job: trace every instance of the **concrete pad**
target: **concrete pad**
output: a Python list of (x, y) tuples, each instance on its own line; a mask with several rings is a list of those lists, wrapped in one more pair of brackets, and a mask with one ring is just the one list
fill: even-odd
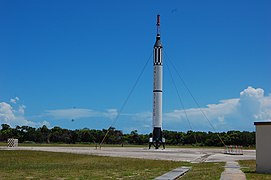
[(175, 148), (157, 149), (159, 150), (153, 149), (144, 148), (126, 147), (102, 147), (101, 149), (97, 149), (94, 147), (23, 147), (9, 148), (0, 146), (0, 150), (31, 150), (38, 151), (59, 152), (81, 154), (104, 156), (120, 157), (137, 158), (148, 159), (165, 160), (180, 161), (200, 163), (201, 162), (222, 162), (244, 160), (256, 160), (256, 150), (243, 150), (244, 155), (230, 155), (224, 154), (224, 149), (204, 148)]
[(226, 162), (225, 170), (223, 171), (221, 175), (220, 180), (246, 180), (246, 177), (244, 173), (240, 170), (240, 166), (239, 166), (238, 162), (233, 161), (230, 161)]
[(167, 173), (166, 173), (163, 175), (156, 178), (154, 179), (157, 180), (174, 180), (182, 176), (192, 168), (190, 167), (186, 167), (182, 166), (184, 167), (180, 167), (173, 170)]

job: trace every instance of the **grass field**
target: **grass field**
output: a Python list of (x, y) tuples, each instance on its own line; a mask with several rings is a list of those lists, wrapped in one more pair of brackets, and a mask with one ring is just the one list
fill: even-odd
[(248, 180), (268, 180), (266, 179), (271, 180), (271, 174), (260, 174), (256, 173), (256, 161), (254, 160), (240, 160), (239, 163), (242, 168), (241, 169), (245, 174)]
[(181, 179), (219, 179), (220, 175), (223, 170), (224, 163), (206, 163), (192, 164), (185, 162), (162, 161), (154, 160), (149, 160), (126, 158), (105, 157), (75, 154), (46, 152), (26, 151), (0, 151), (1, 154), (0, 159), (0, 179), (152, 179), (173, 169), (182, 166), (192, 166), (192, 169)]
[(192, 170), (191, 170), (180, 179), (182, 180), (216, 180), (220, 179), (220, 176), (221, 174), (224, 170), (225, 163), (200, 163), (196, 164), (190, 164), (191, 167), (192, 165)]

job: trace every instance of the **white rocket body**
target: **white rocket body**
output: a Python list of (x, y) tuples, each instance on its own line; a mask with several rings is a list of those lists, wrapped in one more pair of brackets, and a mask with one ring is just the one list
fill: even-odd
[(157, 150), (162, 143), (164, 147), (165, 140), (162, 137), (162, 81), (163, 77), (162, 50), (162, 44), (160, 38), (160, 31), (159, 33), (160, 27), (160, 15), (157, 15), (157, 32), (156, 41), (154, 45), (153, 58), (154, 56), (153, 67), (154, 71), (153, 74), (153, 131), (152, 138), (150, 138), (150, 140), (149, 149), (153, 144)]
[[(162, 76), (163, 72), (162, 61), (162, 46), (154, 46), (154, 62), (153, 82), (153, 128), (162, 128)], [(159, 45), (157, 42), (155, 45)]]

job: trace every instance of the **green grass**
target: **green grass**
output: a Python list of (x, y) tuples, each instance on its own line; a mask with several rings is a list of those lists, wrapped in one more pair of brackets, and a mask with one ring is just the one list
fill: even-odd
[(155, 178), (157, 174), (162, 174), (175, 168), (179, 167), (182, 163), (178, 162), (166, 161), (146, 160), (123, 158), (105, 157), (85, 155), (62, 153), (28, 151), (1, 151), (0, 166), (0, 179), (8, 179), (12, 178), (16, 179), (20, 178), (55, 179), (61, 178), (70, 179), (78, 178), (81, 179), (92, 179), (111, 178), (116, 179), (120, 178), (127, 179), (143, 179), (151, 179)]
[(192, 165), (192, 169), (180, 179), (183, 180), (189, 180), (193, 179), (198, 180), (215, 180), (220, 179), (221, 174), (224, 170), (225, 163), (208, 163), (204, 162), (206, 163), (189, 164)]
[(248, 180), (252, 179), (255, 180), (271, 179), (271, 174), (262, 174), (256, 173), (256, 161), (254, 160), (240, 160), (239, 163), (242, 168), (241, 169), (245, 174)]
[(223, 170), (224, 163), (206, 163), (192, 164), (185, 162), (150, 160), (127, 158), (105, 157), (86, 155), (64, 153), (29, 151), (0, 151), (0, 179), (25, 179), (29, 178), (34, 179), (152, 179), (180, 166), (192, 166), (192, 169), (181, 179), (219, 179), (220, 175)]

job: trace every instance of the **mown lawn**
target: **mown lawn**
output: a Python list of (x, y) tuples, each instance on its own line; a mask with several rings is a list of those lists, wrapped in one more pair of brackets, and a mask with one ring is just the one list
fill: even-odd
[(49, 152), (27, 151), (0, 151), (0, 179), (76, 179), (152, 179), (180, 166), (192, 166), (192, 169), (181, 179), (219, 179), (220, 175), (223, 170), (224, 163), (206, 163), (192, 164), (185, 162), (150, 160), (126, 158), (106, 157), (95, 156), (75, 154)]
[(0, 179), (21, 178), (56, 179), (60, 179), (64, 178), (71, 179), (77, 178), (82, 179), (107, 179), (111, 178), (116, 179), (120, 178), (127, 179), (143, 179), (150, 179), (155, 178), (157, 174), (162, 174), (181, 165), (179, 162), (165, 161), (145, 160), (124, 158), (104, 157), (84, 155), (63, 153), (27, 151), (0, 151)]
[(245, 174), (247, 179), (250, 180), (250, 179), (253, 180), (271, 180), (271, 174), (260, 174), (256, 173), (256, 161), (254, 160), (240, 160), (239, 163), (241, 167), (241, 169)]
[(225, 163), (206, 163), (206, 162), (204, 163), (190, 164), (190, 167), (192, 164), (192, 169), (180, 179), (183, 180), (192, 180), (190, 179), (197, 180), (216, 180), (220, 179), (221, 174), (224, 170)]

